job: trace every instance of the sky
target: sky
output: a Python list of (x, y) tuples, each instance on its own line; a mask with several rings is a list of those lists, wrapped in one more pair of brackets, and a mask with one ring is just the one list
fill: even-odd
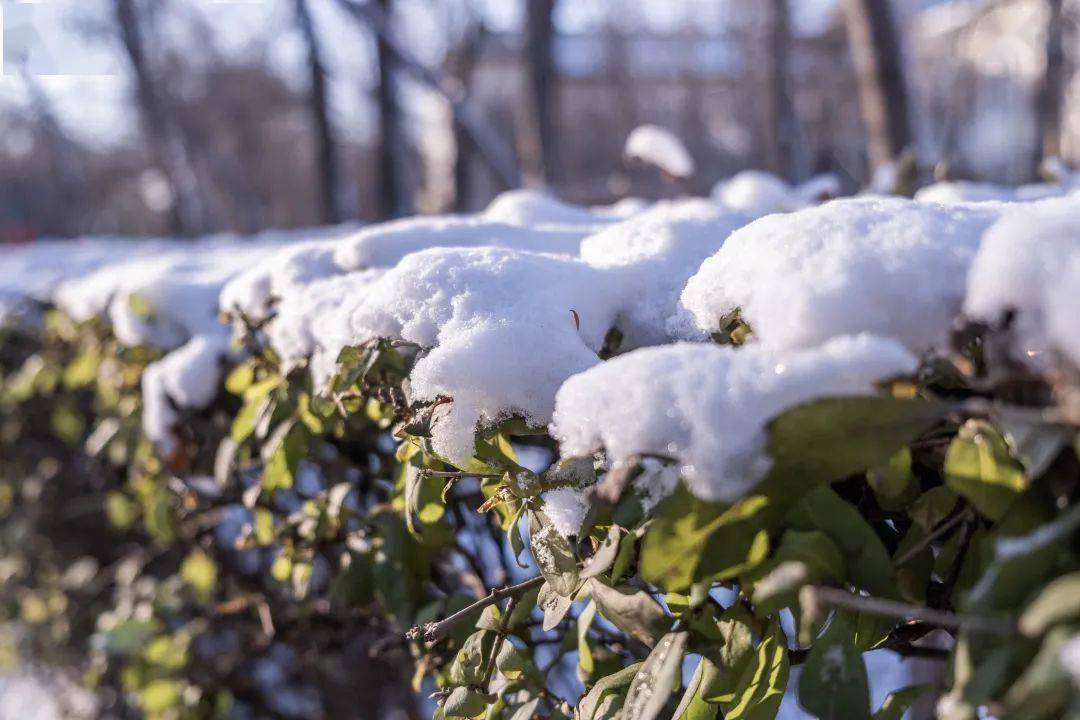
[[(135, 131), (135, 114), (130, 111), (130, 78), (111, 23), (111, 0), (0, 0), (0, 38), (3, 72), (0, 76), (0, 106), (25, 107), (28, 89), (21, 75), (23, 67), (50, 99), (65, 130), (79, 140), (100, 143), (122, 142)], [(292, 0), (171, 0), (160, 5), (157, 27), (171, 47), (189, 48), (195, 63), (205, 51), (206, 38), (190, 20), (194, 15), (214, 28), (213, 44), (224, 54), (258, 53), (265, 57), (280, 75), (299, 87), (303, 82), (304, 46), (292, 23)], [(370, 125), (372, 111), (362, 89), (374, 85), (373, 66), (374, 48), (371, 38), (337, 7), (337, 0), (311, 0), (316, 24), (324, 39), (331, 73), (331, 104), (344, 133), (362, 137)], [(587, 32), (607, 22), (613, 8), (618, 7), (617, 22), (625, 26), (639, 26), (658, 33), (674, 31), (692, 22), (718, 31), (734, 6), (748, 0), (592, 0), (560, 3), (555, 19), (560, 32)], [(467, 7), (481, 15), (492, 32), (519, 32), (523, 23), (523, 0), (396, 0), (397, 31), (423, 62), (435, 64), (441, 60), (448, 28), (459, 24)], [(838, 0), (796, 0), (791, 4), (796, 32), (810, 34), (821, 32)]]

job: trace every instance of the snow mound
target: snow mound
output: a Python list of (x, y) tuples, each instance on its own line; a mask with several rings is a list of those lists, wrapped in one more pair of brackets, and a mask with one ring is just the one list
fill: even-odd
[(1041, 202), (1013, 206), (988, 232), (970, 268), (964, 310), (968, 317), (997, 325), (1011, 315), (1011, 329), (1019, 345), (1016, 349), (1018, 358), (1035, 357), (1052, 345), (1069, 353), (1075, 363), (1080, 359), (1076, 338), (1080, 335), (1080, 326), (1075, 309), (1080, 277), (1080, 197), (1071, 196)]
[(725, 207), (759, 217), (774, 213), (791, 211), (804, 207), (807, 203), (807, 199), (799, 195), (787, 182), (769, 172), (758, 170), (747, 170), (720, 181), (714, 186), (711, 194), (714, 201)]
[[(567, 377), (595, 365), (607, 332), (635, 289), (576, 259), (498, 248), (436, 248), (409, 255), (359, 293), (350, 294), (351, 307), (344, 305), (335, 317), (348, 325), (326, 330), (326, 335), (354, 345), (373, 338), (399, 339), (431, 349), (416, 362), (410, 378), (413, 397), (423, 401), (446, 395), (454, 399), (448, 416), (435, 426), (434, 448), (453, 462), (471, 457), (476, 426), (518, 413), (537, 425), (550, 421), (555, 391)], [(335, 355), (340, 348), (329, 347), (326, 355)]]
[(1018, 202), (1031, 201), (1068, 194), (1072, 188), (1066, 185), (1051, 183), (1034, 183), (1015, 187), (965, 181), (942, 181), (919, 189), (914, 196), (916, 201), (944, 204), (954, 204), (976, 202)]
[(483, 220), (494, 223), (503, 223), (520, 227), (547, 226), (579, 226), (586, 230), (598, 227), (617, 218), (609, 213), (567, 203), (543, 192), (527, 189), (505, 191), (495, 198), (482, 213)]
[(623, 222), (611, 226), (585, 239), (581, 245), (581, 259), (594, 267), (622, 275), (622, 282), (635, 287), (634, 303), (621, 314), (616, 324), (624, 335), (623, 348), (631, 348), (663, 342), (674, 336), (679, 296), (689, 277), (697, 271), (703, 261), (717, 251), (732, 232), (753, 219), (743, 214), (725, 210), (706, 200), (689, 199), (661, 202)]
[(345, 271), (377, 267), (391, 267), (411, 253), (435, 247), (508, 247), (555, 254), (576, 255), (582, 238), (590, 232), (591, 228), (555, 226), (545, 228), (517, 226), (502, 222), (490, 221), (478, 216), (450, 216), (412, 217), (371, 226), (361, 230), (351, 238), (339, 243), (334, 258), (338, 267)]
[(229, 353), (230, 331), (217, 317), (218, 297), (225, 282), (283, 244), (279, 239), (238, 242), (233, 237), (208, 240), (174, 244), (158, 255), (109, 264), (85, 276), (65, 281), (56, 288), (52, 301), (77, 322), (99, 317), (107, 320), (116, 339), (126, 346), (148, 345), (168, 353), (163, 358), (147, 367), (141, 380), (144, 399), (143, 424), (146, 435), (168, 456), (176, 447), (171, 431), (177, 419), (176, 408), (201, 408), (213, 400), (220, 384), (222, 358)]
[(641, 453), (669, 457), (678, 464), (687, 487), (695, 495), (708, 501), (735, 501), (750, 492), (767, 473), (772, 463), (765, 453), (765, 423), (787, 408), (814, 399), (832, 395), (872, 393), (876, 381), (914, 371), (918, 361), (897, 342), (868, 335), (835, 338), (816, 349), (787, 351), (756, 346), (736, 348), (684, 343), (640, 350), (615, 358), (569, 379), (558, 392), (551, 430), (564, 456), (583, 456), (605, 448), (610, 462), (620, 464)]
[(637, 127), (628, 135), (624, 148), (624, 155), (629, 159), (637, 160), (657, 167), (665, 173), (676, 178), (687, 178), (693, 175), (696, 167), (693, 159), (681, 140), (668, 129), (655, 125), (646, 124)]
[(986, 228), (1001, 214), (1001, 204), (942, 206), (888, 198), (854, 198), (834, 201), (791, 214), (767, 216), (733, 233), (717, 253), (705, 261), (687, 284), (680, 299), (688, 321), (707, 334), (719, 331), (721, 318), (737, 310), (752, 329), (757, 342), (776, 348), (812, 348), (831, 337), (868, 332), (895, 338), (917, 354), (943, 343), (964, 299), (964, 276)]

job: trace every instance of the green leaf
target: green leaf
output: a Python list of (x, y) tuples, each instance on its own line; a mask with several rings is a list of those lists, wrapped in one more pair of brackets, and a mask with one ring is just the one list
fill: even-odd
[(668, 591), (681, 592), (691, 585), (696, 577), (713, 576), (719, 579), (733, 576), (749, 565), (748, 560), (760, 560), (751, 551), (759, 548), (758, 533), (765, 525), (769, 499), (759, 495), (749, 497), (731, 506), (700, 501), (680, 485), (672, 495), (663, 502), (643, 542), (639, 562), (639, 570), (644, 579)]
[(857, 509), (842, 499), (828, 486), (820, 486), (804, 496), (789, 518), (790, 525), (796, 529), (818, 529), (833, 541), (843, 555), (848, 580), (875, 595), (893, 598), (898, 598), (898, 592), (892, 580), (893, 567), (890, 555), (881, 540)]
[(802, 669), (798, 686), (798, 702), (806, 711), (823, 720), (867, 720), (870, 716), (870, 695), (866, 669), (861, 652), (854, 646), (854, 631), (843, 614), (837, 613), (825, 632), (813, 645)]
[(873, 716), (873, 720), (902, 720), (904, 715), (918, 699), (934, 686), (926, 684), (920, 684), (907, 687), (894, 691), (887, 696), (881, 707)]
[(874, 492), (879, 505), (885, 510), (900, 511), (919, 496), (920, 486), (911, 469), (912, 461), (910, 449), (905, 447), (892, 456), (886, 464), (869, 470), (867, 474), (867, 480)]
[(1047, 585), (1024, 610), (1019, 621), (1019, 630), (1026, 636), (1037, 637), (1056, 624), (1080, 617), (1080, 570), (1056, 578)]
[(471, 718), (480, 715), (485, 709), (488, 703), (487, 697), (472, 689), (465, 687), (456, 687), (446, 699), (443, 710), (446, 717), (460, 717)]
[(694, 629), (710, 641), (700, 651), (715, 669), (701, 693), (707, 701), (729, 707), (735, 703), (740, 693), (744, 692), (747, 679), (752, 674), (747, 671), (757, 663), (757, 653), (753, 644), (755, 631), (751, 624), (753, 620), (748, 611), (740, 605), (734, 605), (723, 612), (712, 627), (700, 624), (694, 625)]
[(715, 678), (718, 672), (717, 668), (706, 658), (702, 658), (689, 682), (681, 700), (672, 716), (674, 720), (714, 720), (718, 711), (718, 706), (703, 699), (705, 690)]
[(647, 593), (627, 586), (616, 588), (610, 587), (595, 577), (588, 582), (598, 611), (607, 620), (631, 637), (651, 647), (671, 628), (672, 620), (664, 611), (660, 604)]
[(653, 720), (660, 715), (669, 698), (679, 683), (681, 668), (689, 636), (688, 631), (666, 633), (655, 645), (639, 671), (633, 678), (624, 703), (622, 716), (636, 720)]
[(762, 720), (775, 717), (786, 688), (790, 667), (785, 638), (778, 621), (772, 621), (768, 627), (758, 647), (752, 663), (748, 664), (739, 679), (731, 701), (719, 703), (725, 720)]
[(212, 598), (217, 579), (218, 571), (216, 563), (202, 551), (194, 551), (185, 558), (180, 567), (180, 575), (188, 586), (192, 588), (198, 598), (202, 602), (207, 602)]
[(255, 369), (251, 362), (245, 362), (232, 369), (226, 377), (224, 383), (225, 388), (230, 394), (241, 396), (254, 382)]
[(549, 631), (555, 628), (565, 617), (573, 602), (572, 598), (558, 593), (552, 589), (549, 583), (545, 581), (538, 594), (537, 605), (543, 613), (543, 630)]
[(990, 424), (980, 420), (969, 420), (960, 430), (958, 435), (950, 444), (946, 457), (944, 469), (947, 485), (958, 494), (964, 497), (983, 515), (993, 520), (1000, 519), (1015, 500), (1027, 487), (1027, 481), (1022, 466), (1011, 457), (1005, 441)]
[(945, 486), (941, 485), (930, 489), (918, 497), (909, 509), (909, 514), (913, 522), (920, 526), (927, 533), (931, 532), (938, 524), (952, 513), (959, 499), (955, 492)]
[(266, 464), (261, 486), (268, 491), (291, 488), (302, 460), (307, 456), (309, 432), (302, 424), (292, 421), (288, 421), (273, 432), (267, 444), (267, 448), (274, 448)]
[(573, 549), (568, 540), (561, 535), (543, 512), (529, 510), (530, 546), (538, 568), (547, 582), (555, 592), (565, 597), (572, 597), (580, 584), (576, 559)]
[(602, 701), (607, 697), (620, 691), (628, 686), (643, 666), (643, 662), (637, 662), (599, 680), (580, 700), (577, 707), (577, 715), (580, 720), (594, 720)]
[(576, 618), (577, 642), (579, 657), (579, 666), (586, 677), (592, 674), (595, 669), (592, 650), (588, 641), (588, 630), (596, 614), (596, 605), (594, 601), (590, 601)]
[(181, 700), (183, 687), (178, 681), (162, 679), (157, 679), (149, 682), (139, 693), (140, 701), (143, 710), (149, 715), (155, 715), (166, 712), (180, 704)]
[(797, 488), (809, 481), (831, 481), (883, 465), (897, 452), (946, 415), (947, 407), (940, 403), (929, 400), (869, 396), (828, 398), (807, 403), (788, 410), (773, 420), (768, 427), (768, 451), (775, 463), (766, 484), (771, 481)]
[(607, 535), (594, 555), (582, 569), (579, 577), (583, 580), (597, 576), (608, 571), (614, 564), (619, 551), (623, 532), (617, 525), (612, 525), (609, 529)]

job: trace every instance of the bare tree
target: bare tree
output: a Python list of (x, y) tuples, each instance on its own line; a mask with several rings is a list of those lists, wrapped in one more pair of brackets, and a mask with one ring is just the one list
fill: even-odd
[(1063, 0), (1045, 0), (1048, 16), (1045, 38), (1045, 70), (1040, 82), (1036, 96), (1036, 115), (1039, 126), (1040, 143), (1036, 153), (1036, 167), (1043, 158), (1056, 157), (1061, 154), (1062, 122), (1063, 111), (1065, 63), (1063, 44)]
[(871, 166), (876, 167), (897, 158), (910, 143), (911, 137), (907, 90), (904, 79), (902, 55), (899, 32), (894, 22), (891, 0), (845, 0), (846, 22), (851, 53), (855, 67), (857, 88), (867, 139), (867, 151)]
[(393, 38), (389, 31), (388, 15), (382, 5), (365, 2), (361, 3), (352, 0), (338, 0), (339, 4), (355, 18), (369, 26), (383, 42), (393, 62), (419, 82), (437, 91), (450, 103), (455, 120), (465, 132), (466, 139), (479, 158), (487, 165), (503, 188), (515, 188), (520, 186), (521, 179), (513, 149), (500, 135), (497, 129), (483, 113), (469, 100), (458, 83), (439, 71), (424, 66)]
[(319, 196), (323, 222), (331, 224), (342, 221), (339, 193), (339, 172), (334, 129), (330, 119), (327, 86), (327, 73), (322, 54), (321, 44), (307, 0), (295, 0), (296, 19), (307, 46), (307, 58), (310, 81), (310, 108), (312, 128), (317, 147), (317, 171), (319, 178)]
[(795, 144), (796, 121), (789, 86), (791, 34), (790, 29), (790, 13), (788, 0), (771, 0), (771, 19), (769, 36), (770, 58), (768, 109), (770, 137), (766, 147), (768, 169), (777, 174), (785, 177), (791, 174)]
[(527, 5), (527, 40), (528, 66), (532, 93), (537, 156), (536, 163), (539, 173), (548, 183), (558, 176), (556, 117), (557, 113), (556, 72), (552, 50), (554, 35), (553, 13), (555, 0), (528, 0)]
[[(394, 52), (385, 34), (376, 32), (379, 82), (376, 95), (380, 122), (380, 136), (379, 157), (381, 205), (383, 216), (389, 218), (405, 216), (413, 210), (403, 170), (407, 153), (394, 66), (395, 60)], [(390, 18), (392, 0), (377, 0), (384, 17)]]
[[(464, 97), (470, 97), (474, 72), (479, 60), (482, 48), (489, 33), (481, 17), (471, 18), (467, 28), (455, 47), (448, 55), (445, 65), (459, 83)], [(453, 170), (454, 184), (454, 207), (459, 213), (469, 210), (472, 184), (474, 151), (468, 137), (468, 132), (455, 115), (453, 121), (453, 132), (456, 150)]]
[(158, 168), (168, 180), (174, 195), (170, 223), (174, 232), (181, 235), (196, 234), (206, 229), (205, 210), (197, 194), (197, 177), (188, 157), (180, 134), (171, 122), (165, 102), (159, 94), (147, 55), (140, 25), (139, 13), (134, 0), (114, 0), (114, 11), (122, 42), (135, 79), (136, 98), (152, 156)]

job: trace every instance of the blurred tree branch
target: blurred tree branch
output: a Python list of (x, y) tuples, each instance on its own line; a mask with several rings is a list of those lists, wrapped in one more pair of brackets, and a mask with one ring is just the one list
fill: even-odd
[(336, 143), (333, 126), (330, 119), (327, 89), (327, 73), (322, 54), (321, 42), (307, 0), (295, 0), (296, 19), (307, 46), (307, 57), (310, 80), (310, 107), (312, 127), (317, 146), (317, 171), (320, 183), (319, 192), (323, 223), (333, 224), (342, 221), (339, 194), (339, 171), (336, 153)]
[(393, 61), (417, 80), (442, 94), (451, 105), (455, 121), (460, 123), (466, 138), (480, 159), (487, 165), (504, 188), (515, 188), (521, 185), (520, 172), (511, 146), (507, 144), (487, 118), (465, 95), (461, 86), (440, 71), (426, 67), (411, 55), (390, 33), (387, 15), (381, 7), (372, 2), (358, 2), (354, 0), (338, 0), (341, 6), (357, 20), (368, 26), (383, 40)]

